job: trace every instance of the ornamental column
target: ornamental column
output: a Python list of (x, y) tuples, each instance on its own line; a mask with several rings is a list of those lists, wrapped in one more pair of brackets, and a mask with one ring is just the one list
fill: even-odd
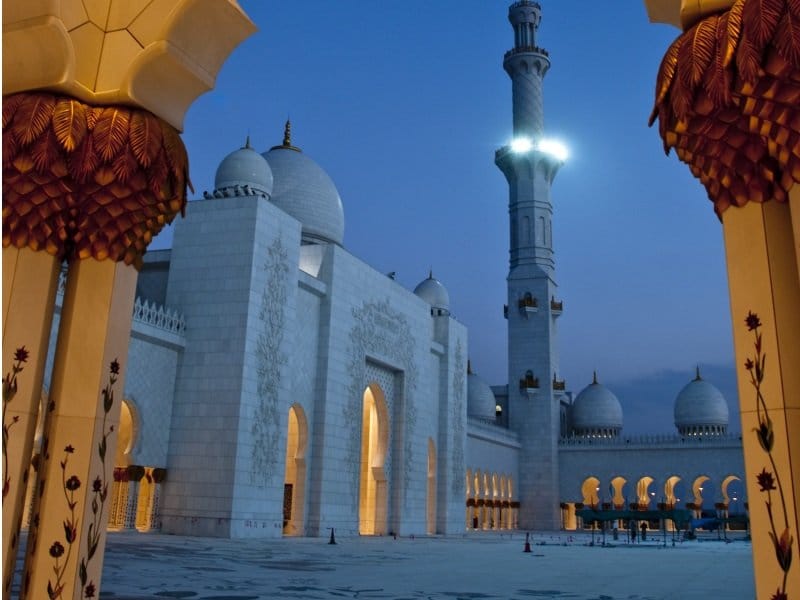
[[(3, 358), (9, 369), (3, 385), (4, 416), (3, 431), (4, 480), (3, 597), (8, 599), (24, 492), (19, 492), (30, 455), (59, 269), (63, 261), (69, 264), (54, 362), (33, 513), (23, 576), (21, 598), (91, 598), (99, 594), (113, 463), (105, 458), (114, 456), (138, 267), (149, 241), (185, 207), (188, 163), (179, 133), (186, 110), (197, 95), (211, 88), (217, 72), (230, 51), (254, 29), (234, 0), (200, 3), (189, 0), (166, 0), (132, 12), (109, 0), (87, 3), (8, 0), (3, 5), (3, 268)], [(84, 31), (95, 31), (98, 43), (87, 44)]]
[(705, 186), (723, 226), (731, 304), (756, 587), (758, 599), (786, 599), (800, 596), (800, 563), (797, 559), (800, 506), (800, 263), (800, 147), (800, 106), (797, 83), (800, 78), (800, 57), (792, 36), (800, 19), (800, 10), (792, 3), (766, 3), (755, 0), (647, 0), (651, 19), (680, 25), (684, 31), (667, 51), (658, 74), (656, 104), (651, 122), (657, 119), (666, 152), (673, 149)]

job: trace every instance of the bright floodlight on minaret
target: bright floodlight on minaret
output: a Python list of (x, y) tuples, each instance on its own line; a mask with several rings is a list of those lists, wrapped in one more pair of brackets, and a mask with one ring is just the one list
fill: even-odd
[(518, 153), (524, 153), (530, 151), (533, 147), (533, 143), (529, 138), (525, 137), (519, 137), (512, 140), (511, 144), (511, 148), (513, 152)]
[(538, 150), (549, 154), (555, 157), (558, 161), (564, 162), (568, 157), (568, 151), (566, 146), (558, 140), (544, 138), (540, 140), (537, 145)]

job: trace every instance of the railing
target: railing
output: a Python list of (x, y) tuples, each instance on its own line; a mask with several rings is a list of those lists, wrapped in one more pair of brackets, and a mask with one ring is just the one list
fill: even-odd
[(531, 376), (527, 376), (526, 378), (520, 380), (520, 390), (531, 389), (535, 389), (539, 388), (539, 378)]
[(511, 9), (523, 6), (532, 6), (541, 9), (541, 7), (539, 3), (532, 0), (519, 0), (515, 2), (510, 6)]
[(504, 59), (515, 54), (524, 53), (528, 53), (533, 52), (545, 57), (549, 57), (548, 51), (544, 49), (537, 46), (523, 46), (519, 47), (516, 47), (504, 53)]
[(186, 327), (184, 317), (175, 309), (170, 309), (158, 304), (137, 297), (135, 303), (133, 317), (134, 321), (144, 323), (175, 334), (183, 335)]
[(741, 445), (742, 441), (741, 434), (732, 434), (707, 436), (685, 437), (675, 434), (655, 434), (651, 435), (644, 435), (621, 437), (596, 437), (588, 438), (576, 436), (564, 437), (559, 439), (559, 446), (594, 446), (617, 447), (669, 445), (680, 446), (707, 446), (711, 445), (718, 446), (724, 446)]

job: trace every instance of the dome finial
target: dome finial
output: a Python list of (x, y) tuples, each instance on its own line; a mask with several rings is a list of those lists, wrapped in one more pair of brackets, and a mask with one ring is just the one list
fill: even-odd
[(246, 137), (246, 142), (244, 146), (243, 145), (243, 149), (250, 149), (252, 148), (250, 142), (250, 137), (249, 132)]
[(433, 267), (429, 268), (429, 275), (428, 279), (434, 279), (432, 273), (432, 268)]
[(598, 384), (597, 375), (597, 373), (595, 369), (593, 372), (593, 384)]
[(296, 151), (301, 153), (300, 149), (292, 145), (291, 140), (291, 120), (287, 115), (287, 119), (285, 123), (283, 140), (281, 145), (272, 147), (271, 150), (280, 149), (287, 149)]
[(291, 140), (291, 123), (288, 116), (285, 125), (284, 136), (282, 145), (286, 147), (292, 147)]
[(694, 380), (694, 381), (698, 381), (702, 380), (702, 378), (700, 374), (700, 369), (698, 364), (696, 367), (696, 376)]

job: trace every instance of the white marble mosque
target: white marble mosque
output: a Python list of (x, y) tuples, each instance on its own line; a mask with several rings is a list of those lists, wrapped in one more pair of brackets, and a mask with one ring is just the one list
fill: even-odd
[(222, 537), (327, 536), (333, 527), (338, 535), (449, 534), (491, 529), (574, 529), (584, 526), (575, 511), (585, 506), (644, 509), (660, 504), (702, 511), (745, 512), (741, 436), (728, 434), (729, 408), (719, 391), (699, 373), (676, 393), (674, 436), (625, 436), (620, 402), (597, 378), (574, 396), (559, 377), (558, 320), (569, 317), (556, 289), (550, 186), (562, 161), (544, 141), (542, 82), (550, 63), (547, 52), (535, 45), (542, 9), (534, 2), (522, 0), (508, 9), (515, 43), (503, 64), (512, 81), (514, 143), (497, 151), (495, 161), (509, 183), (510, 259), (508, 282), (508, 381), (490, 388), (469, 365), (468, 329), (450, 315), (448, 290), (430, 273), (412, 292), (346, 250), (344, 206), (331, 177), (296, 145), (287, 122), (282, 143), (262, 153), (247, 144), (224, 157), (217, 170), (214, 190), (193, 201), (175, 227), (172, 249), (148, 252), (139, 277), (115, 470), (110, 528)]

